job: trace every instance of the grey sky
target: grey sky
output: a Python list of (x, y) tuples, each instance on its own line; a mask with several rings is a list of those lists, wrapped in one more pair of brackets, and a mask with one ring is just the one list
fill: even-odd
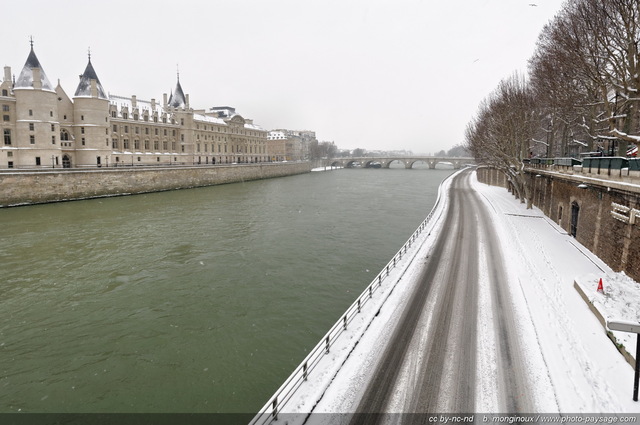
[(541, 28), (560, 10), (562, 0), (460, 0), (456, 1), (384, 0), (323, 0), (151, 1), (21, 0), (18, 11), (10, 11), (0, 30), (3, 65), (9, 65), (17, 76), (29, 53), (29, 36), (34, 36), (36, 54), (54, 86), (59, 78), (65, 91), (72, 97), (87, 61), (87, 49), (91, 47), (93, 65), (105, 89), (113, 94), (159, 99), (175, 87), (177, 65), (180, 70), (180, 81), (194, 108), (228, 105), (236, 107), (238, 113), (266, 129), (282, 128), (315, 130), (319, 140), (334, 141), (340, 148), (408, 149), (418, 153), (432, 153), (462, 142), (466, 125), (476, 111), (479, 102), (495, 88), (500, 80), (517, 70), (524, 71)]

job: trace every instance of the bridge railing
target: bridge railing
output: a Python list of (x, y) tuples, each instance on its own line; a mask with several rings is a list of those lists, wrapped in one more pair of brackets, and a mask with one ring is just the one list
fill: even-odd
[[(442, 184), (439, 189), (436, 202), (428, 215), (400, 249), (383, 269), (378, 274), (350, 307), (325, 335), (290, 376), (251, 421), (249, 425), (261, 425), (270, 423), (278, 419), (279, 409), (288, 402), (316, 368), (324, 355), (329, 354), (332, 347), (343, 333), (347, 330), (350, 323), (361, 313), (362, 309), (373, 297), (374, 293), (382, 288), (384, 280), (402, 259), (430, 222), (442, 201)], [(393, 285), (394, 289), (399, 279)], [(376, 316), (372, 316), (370, 323)]]

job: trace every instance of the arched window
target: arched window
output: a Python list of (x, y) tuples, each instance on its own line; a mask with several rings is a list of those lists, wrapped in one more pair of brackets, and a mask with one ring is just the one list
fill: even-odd
[(63, 141), (69, 141), (69, 132), (68, 134), (67, 130), (62, 129), (60, 135), (60, 140)]

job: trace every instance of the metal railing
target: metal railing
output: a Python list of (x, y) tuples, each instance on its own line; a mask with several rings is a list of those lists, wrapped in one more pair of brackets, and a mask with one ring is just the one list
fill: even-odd
[[(317, 366), (323, 356), (329, 353), (332, 347), (343, 333), (347, 330), (348, 326), (361, 311), (364, 306), (373, 298), (373, 294), (381, 288), (384, 280), (397, 265), (432, 219), (441, 202), (443, 187), (442, 183), (439, 188), (436, 202), (432, 210), (400, 249), (342, 316), (312, 350), (262, 409), (249, 424), (258, 425), (266, 424), (278, 419), (280, 408), (288, 402)], [(400, 280), (399, 279), (393, 284), (393, 289)], [(449, 179), (458, 173), (454, 173), (445, 180)], [(372, 316), (370, 323), (376, 316)]]
[(581, 165), (582, 161), (579, 159), (568, 157), (564, 157), (562, 158), (533, 158), (522, 161), (532, 166), (537, 167), (543, 166), (542, 167), (554, 165), (561, 166), (570, 167), (576, 165)]

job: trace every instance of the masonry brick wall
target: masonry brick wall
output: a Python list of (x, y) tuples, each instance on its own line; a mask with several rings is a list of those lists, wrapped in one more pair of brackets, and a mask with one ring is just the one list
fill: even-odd
[(120, 168), (81, 170), (61, 170), (26, 172), (0, 172), (0, 206), (42, 203), (70, 200), (161, 191), (222, 184), (286, 176), (309, 172), (312, 166), (307, 162), (225, 166), (221, 165), (205, 167), (143, 168)]
[[(586, 188), (577, 187), (584, 180), (579, 176), (565, 175), (535, 170), (527, 175), (532, 188), (532, 198), (535, 206), (567, 232), (571, 234), (572, 212), (574, 205), (579, 208), (576, 235), (578, 241), (616, 271), (623, 271), (635, 280), (640, 282), (640, 217), (637, 224), (615, 218), (612, 213), (613, 203), (632, 209), (640, 210), (640, 190), (633, 186), (620, 184), (613, 181), (599, 180), (589, 181)], [(505, 176), (498, 170), (482, 167), (477, 170), (478, 181), (502, 187), (507, 187)], [(631, 212), (622, 214), (630, 217)]]

